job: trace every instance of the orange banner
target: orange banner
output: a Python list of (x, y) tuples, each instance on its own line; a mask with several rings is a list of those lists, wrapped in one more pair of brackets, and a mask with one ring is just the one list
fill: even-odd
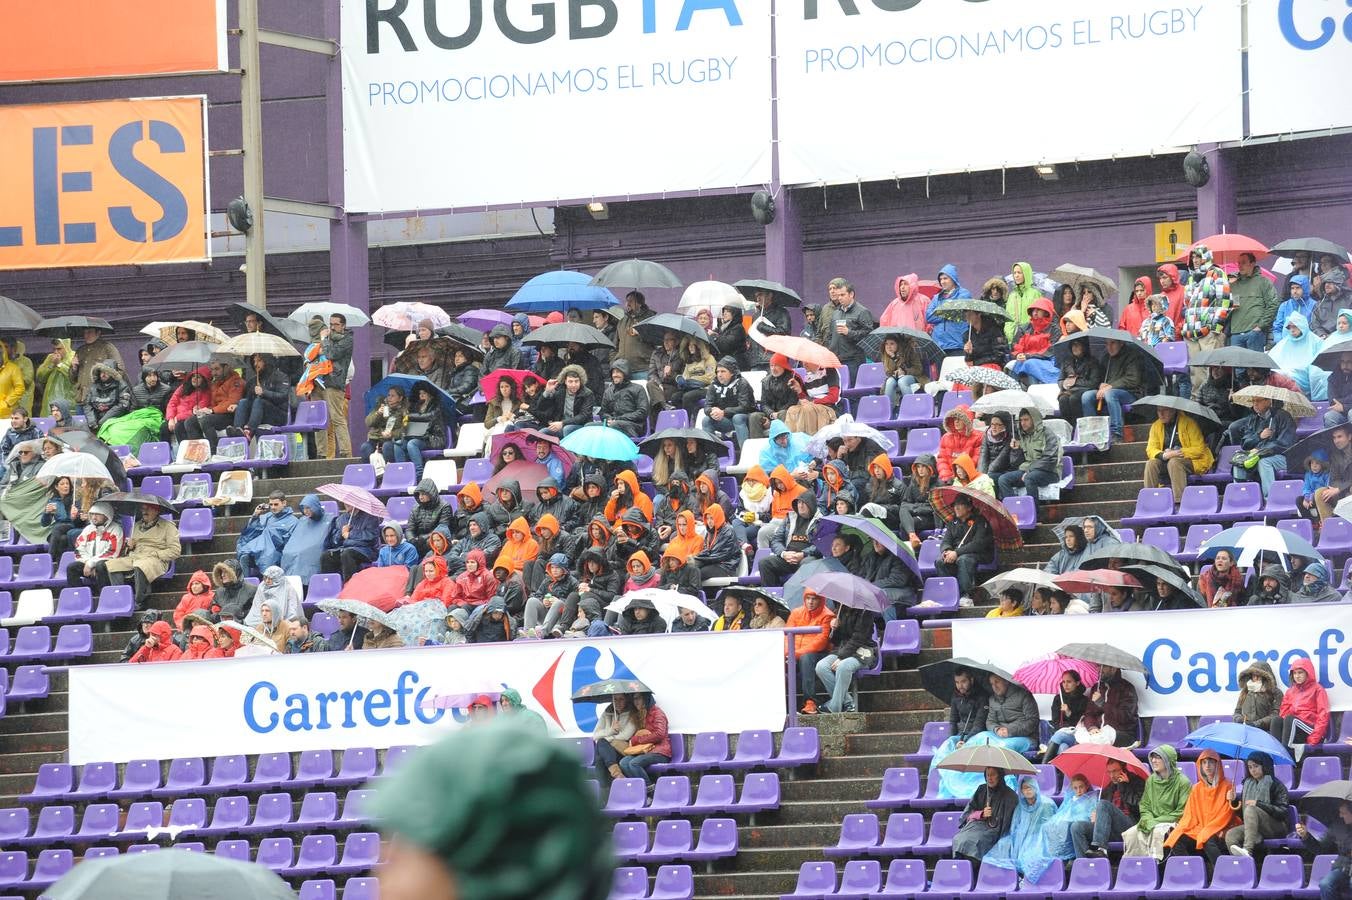
[(0, 107), (0, 217), (0, 270), (199, 261), (210, 256), (206, 151), (206, 97), (179, 97)]
[(0, 3), (0, 82), (84, 79), (220, 71), (227, 68), (224, 0), (41, 0), (37, 3), (6, 0)]

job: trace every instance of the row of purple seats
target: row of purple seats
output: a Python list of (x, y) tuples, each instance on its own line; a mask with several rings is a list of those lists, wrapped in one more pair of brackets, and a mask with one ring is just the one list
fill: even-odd
[[(352, 832), (345, 837), (340, 854), (337, 837), (327, 834), (311, 834), (303, 837), (298, 849), (292, 837), (270, 837), (260, 841), (252, 861), (269, 868), (283, 877), (290, 878), (308, 877), (325, 874), (338, 875), (357, 875), (370, 871), (379, 860), (380, 836), (373, 832)], [(238, 854), (239, 850), (232, 847), (230, 852)], [(216, 855), (221, 855), (219, 843)]]
[[(242, 437), (221, 437), (215, 449), (218, 455), (237, 453), (240, 446), (244, 448), (243, 458), (209, 461), (199, 467), (202, 472), (216, 472), (232, 470), (260, 470), (284, 466), (289, 463), (289, 445), (285, 438), (260, 437), (258, 441), (277, 446), (275, 452), (262, 453), (255, 447), (256, 456), (249, 456), (248, 441)], [(154, 441), (143, 443), (135, 456), (139, 465), (127, 468), (127, 475), (132, 478), (162, 475), (164, 469), (174, 465), (174, 449), (169, 442)]]
[(735, 798), (735, 786), (731, 775), (704, 775), (700, 780), (697, 794), (692, 800), (690, 779), (686, 776), (662, 776), (656, 780), (651, 798), (647, 797), (647, 782), (641, 778), (621, 778), (613, 780), (603, 811), (609, 816), (621, 818), (635, 817), (708, 815), (717, 812), (750, 814), (780, 808), (780, 784), (778, 774), (772, 773), (749, 773), (744, 780), (740, 799)]
[(69, 624), (61, 626), (53, 644), (51, 627), (44, 625), (20, 627), (11, 648), (8, 629), (0, 629), (0, 664), (37, 663), (51, 664), (88, 657), (93, 654), (92, 628), (87, 624)]
[(689, 760), (685, 758), (685, 741), (673, 735), (673, 757), (670, 763), (652, 765), (651, 772), (702, 771), (712, 769), (750, 769), (759, 767), (790, 768), (806, 765), (815, 765), (820, 759), (820, 742), (817, 730), (812, 727), (795, 727), (784, 729), (778, 754), (774, 754), (772, 734), (765, 730), (747, 730), (739, 735), (735, 754), (729, 755), (728, 734), (721, 732), (704, 732), (696, 735)]
[[(364, 876), (348, 878), (344, 885), (342, 895), (343, 900), (378, 900), (379, 896), (378, 880), (374, 877)], [(301, 884), (298, 896), (299, 900), (337, 900), (338, 895), (336, 882), (331, 879), (308, 879)]]
[[(100, 590), (98, 606), (94, 606), (92, 591), (89, 587), (63, 587), (55, 600), (52, 613), (41, 618), (37, 621), (47, 625), (56, 625), (76, 623), (109, 622), (131, 616), (134, 610), (134, 594), (130, 585), (107, 585)], [(16, 613), (11, 591), (2, 591), (0, 595), (0, 619), (8, 619)]]
[(678, 860), (701, 861), (707, 862), (736, 855), (738, 847), (738, 834), (735, 820), (726, 818), (707, 818), (701, 823), (697, 841), (690, 821), (686, 819), (665, 819), (658, 822), (652, 832), (651, 846), (649, 842), (649, 829), (646, 821), (623, 821), (615, 823), (613, 831), (613, 851), (619, 860), (632, 860), (642, 863), (668, 863)]
[[(28, 553), (20, 556), (17, 571), (13, 556), (0, 555), (0, 586), (12, 591), (46, 587), (56, 588), (66, 586), (65, 568), (76, 560), (73, 551), (65, 551), (60, 559), (54, 566), (51, 554), (47, 552)], [(156, 582), (174, 577), (175, 565), (171, 563), (170, 570)], [(209, 526), (214, 530), (214, 525)]]
[(659, 867), (653, 881), (652, 892), (648, 893), (648, 872), (645, 867), (616, 867), (608, 900), (693, 900), (694, 894), (693, 873), (689, 865), (664, 865)]
[[(21, 797), (27, 801), (93, 800), (108, 797), (174, 797), (192, 794), (220, 794), (234, 791), (257, 792), (281, 789), (357, 786), (377, 776), (377, 751), (372, 748), (349, 748), (343, 751), (342, 764), (335, 774), (333, 750), (303, 751), (294, 776), (289, 753), (260, 754), (250, 778), (248, 759), (243, 754), (215, 757), (208, 779), (206, 762), (200, 757), (171, 759), (167, 779), (161, 782), (161, 763), (157, 760), (128, 761), (120, 786), (117, 779), (117, 764), (110, 762), (87, 763), (82, 767), (77, 784), (73, 765), (58, 763), (43, 764), (38, 770), (34, 792)], [(379, 773), (390, 773), (414, 748), (390, 747)]]
[(4, 715), (10, 705), (18, 705), (34, 700), (44, 699), (50, 694), (50, 681), (45, 666), (38, 664), (16, 667), (12, 679), (8, 669), (0, 667), (0, 695), (4, 702), (0, 706), (0, 716)]

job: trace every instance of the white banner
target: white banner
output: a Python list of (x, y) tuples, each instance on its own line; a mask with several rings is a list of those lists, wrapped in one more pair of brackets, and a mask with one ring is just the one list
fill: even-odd
[(770, 179), (770, 4), (729, 0), (508, 0), (457, 2), (394, 0), (341, 0), (346, 209), (369, 212), (538, 203), (762, 184)]
[[(1328, 689), (1332, 710), (1352, 709), (1352, 606), (1341, 604), (1304, 605), (1226, 609), (1204, 609), (1172, 612), (1026, 617), (999, 620), (959, 619), (953, 623), (953, 655), (989, 661), (1009, 672), (1068, 643), (1107, 643), (1142, 658), (1150, 672), (1147, 680), (1132, 672), (1128, 678), (1136, 685), (1142, 716), (1232, 714), (1238, 697), (1238, 675), (1253, 661), (1264, 660), (1271, 666), (1284, 690), (1290, 663), (1298, 657), (1312, 658), (1321, 683)], [(1045, 716), (1049, 697), (1038, 697)]]
[(781, 179), (786, 183), (837, 183), (1133, 155), (1181, 149), (1198, 142), (1238, 139), (1242, 132), (1241, 45), (1239, 0), (1193, 0), (1172, 6), (1146, 0), (822, 0), (798, 0), (780, 5), (777, 28)]
[(668, 717), (672, 732), (783, 730), (786, 713), (784, 635), (776, 630), (589, 640), (531, 641), (441, 648), (323, 653), (147, 665), (78, 666), (69, 668), (69, 763), (104, 761), (425, 744), (464, 724), (464, 710), (432, 709), (434, 699), (512, 686), (545, 719), (553, 735), (590, 735), (598, 711), (595, 704), (573, 704), (569, 698), (581, 686), (609, 677), (636, 677), (649, 686)]
[(1331, 0), (1248, 0), (1247, 12), (1249, 48), (1248, 59), (1251, 134), (1260, 135), (1321, 130), (1352, 126), (1352, 92), (1346, 87), (1352, 79), (1352, 12), (1342, 3)]

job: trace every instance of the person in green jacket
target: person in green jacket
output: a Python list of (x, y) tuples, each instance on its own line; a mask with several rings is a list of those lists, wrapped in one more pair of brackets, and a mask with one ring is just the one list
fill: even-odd
[(1246, 253), (1239, 256), (1238, 273), (1230, 277), (1230, 291), (1232, 311), (1228, 321), (1230, 345), (1242, 346), (1255, 351), (1262, 351), (1266, 345), (1267, 338), (1281, 304), (1274, 285), (1265, 277), (1257, 266), (1255, 256)]
[(52, 342), (52, 350), (38, 367), (36, 371), (36, 381), (41, 387), (41, 399), (38, 408), (42, 416), (48, 415), (52, 404), (60, 399), (73, 404), (75, 395), (75, 385), (70, 376), (75, 357), (70, 340), (65, 338), (54, 338)]
[(538, 728), (541, 733), (547, 733), (548, 729), (544, 719), (536, 712), (526, 707), (518, 691), (512, 688), (506, 688), (502, 691), (499, 701), (499, 714), (513, 716), (533, 728)]
[(1139, 808), (1140, 816), (1137, 824), (1123, 833), (1124, 857), (1154, 857), (1157, 861), (1164, 858), (1164, 840), (1181, 817), (1192, 787), (1191, 781), (1177, 768), (1177, 751), (1172, 745), (1162, 744), (1151, 751), (1148, 758), (1153, 773), (1146, 781)]
[(1027, 262), (1021, 261), (1013, 264), (1011, 271), (1013, 286), (1005, 302), (1005, 308), (1011, 319), (1005, 325), (1006, 341), (1013, 345), (1017, 330), (1030, 321), (1029, 310), (1031, 303), (1044, 295), (1035, 287), (1032, 266)]

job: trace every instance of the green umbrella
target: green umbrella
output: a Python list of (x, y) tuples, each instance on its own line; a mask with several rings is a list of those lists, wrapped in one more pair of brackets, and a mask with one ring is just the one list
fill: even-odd
[(158, 852), (132, 854), (85, 861), (72, 869), (41, 895), (49, 900), (294, 900), (295, 896), (287, 883), (265, 866), (238, 861), (215, 855), (167, 848)]

